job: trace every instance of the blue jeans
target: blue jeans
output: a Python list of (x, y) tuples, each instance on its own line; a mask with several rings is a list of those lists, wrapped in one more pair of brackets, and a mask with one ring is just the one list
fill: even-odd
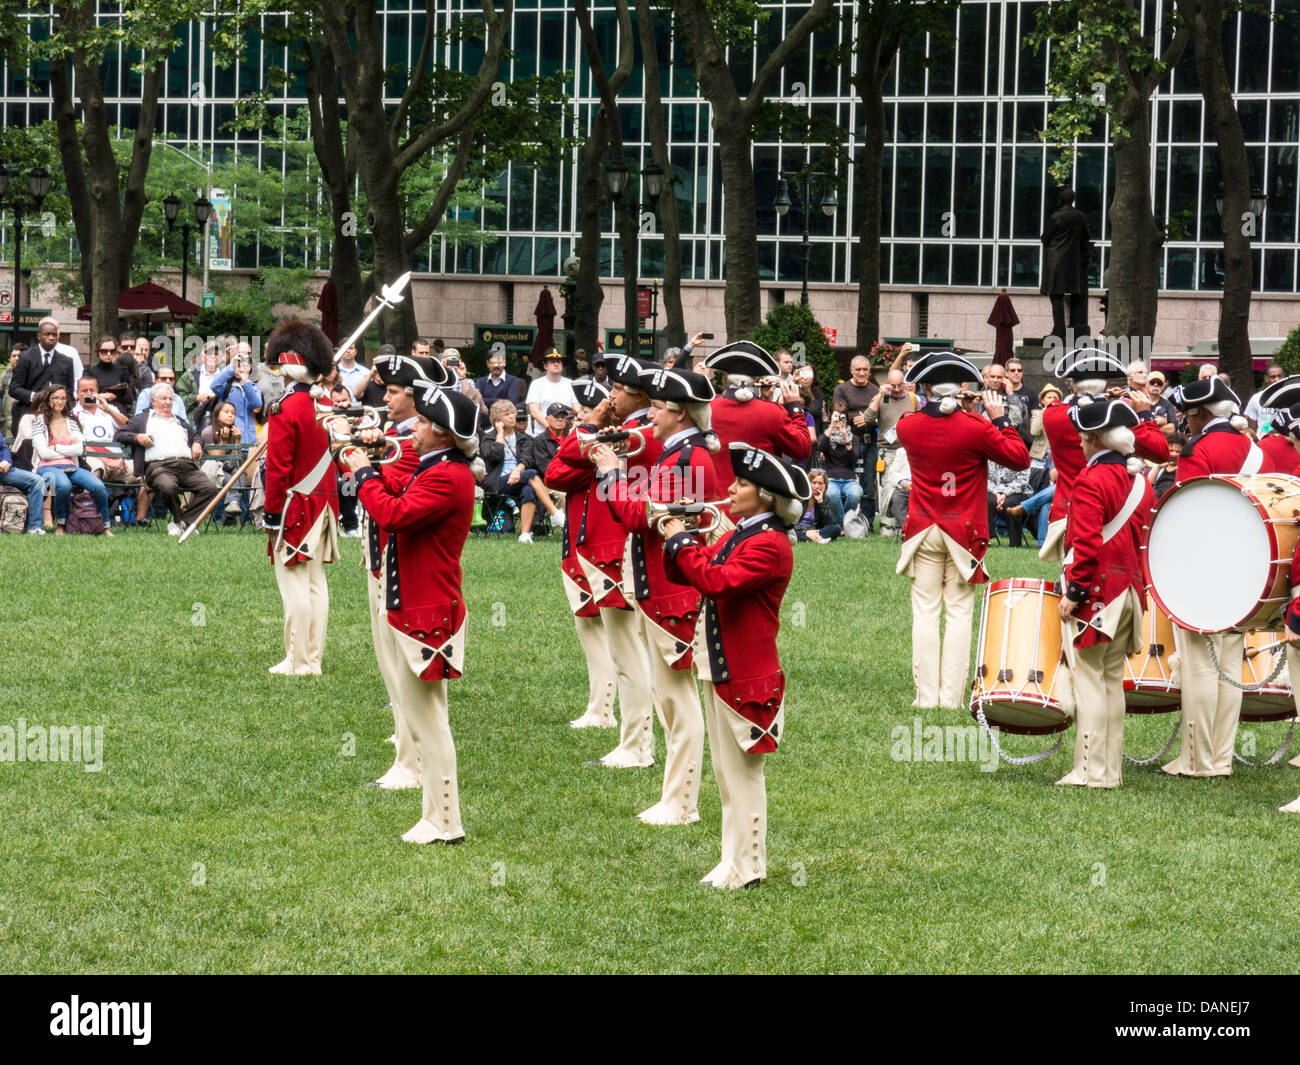
[(1040, 545), (1044, 542), (1049, 522), (1050, 506), (1054, 498), (1055, 490), (1055, 484), (1050, 484), (1043, 489), (1031, 496), (1020, 504), (1024, 509), (1027, 517), (1032, 518), (1036, 513), (1037, 517), (1036, 530), (1036, 537)]
[(41, 476), (54, 487), (54, 497), (53, 508), (56, 523), (61, 526), (66, 525), (70, 496), (74, 486), (89, 491), (96, 502), (106, 528), (110, 525), (108, 502), (108, 493), (103, 483), (89, 471), (78, 467), (44, 467), (39, 471)]
[(835, 523), (842, 526), (845, 512), (858, 506), (862, 498), (862, 489), (857, 479), (828, 479), (826, 494), (827, 501), (830, 506), (835, 519)]
[(33, 531), (42, 528), (45, 488), (45, 482), (43, 478), (33, 473), (15, 468), (10, 469), (8, 473), (0, 473), (0, 485), (12, 486), (26, 493), (28, 506), (25, 531)]

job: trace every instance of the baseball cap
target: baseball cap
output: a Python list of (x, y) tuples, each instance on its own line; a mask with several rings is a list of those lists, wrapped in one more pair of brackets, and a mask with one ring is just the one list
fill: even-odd
[(564, 361), (564, 356), (557, 350), (553, 349), (545, 354), (542, 361)]
[(1158, 371), (1153, 371), (1147, 376), (1148, 383), (1155, 381), (1162, 383), (1166, 383), (1166, 378), (1162, 372)]
[(572, 415), (571, 409), (567, 406), (558, 402), (554, 402), (549, 405), (546, 411), (547, 416), (552, 417), (560, 417), (558, 416), (568, 417)]

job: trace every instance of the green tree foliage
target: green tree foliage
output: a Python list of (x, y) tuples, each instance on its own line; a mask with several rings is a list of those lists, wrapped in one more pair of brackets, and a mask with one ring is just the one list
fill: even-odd
[(810, 307), (797, 303), (785, 303), (773, 307), (762, 322), (756, 324), (747, 337), (770, 352), (782, 348), (789, 349), (796, 357), (796, 362), (805, 361), (813, 367), (819, 386), (828, 396), (839, 381), (839, 370), (835, 355)]

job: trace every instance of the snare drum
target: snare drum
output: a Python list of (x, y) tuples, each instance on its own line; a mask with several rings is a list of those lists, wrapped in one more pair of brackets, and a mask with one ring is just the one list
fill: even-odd
[(1146, 570), (1154, 599), (1176, 624), (1190, 631), (1212, 633), (1278, 627), (1290, 597), (1289, 568), (1300, 537), (1300, 478), (1282, 474), (1230, 475), (1217, 474), (1188, 481), (1168, 491), (1154, 510), (1146, 552)]
[(978, 664), (972, 690), (972, 717), (981, 709), (990, 726), (1012, 734), (1047, 734), (1067, 729), (1072, 719), (1063, 706), (1062, 696), (1069, 681), (1068, 667), (1064, 660), (1058, 595), (1050, 582), (1032, 579), (1007, 579), (986, 585), (977, 648)]
[[(1266, 722), (1290, 719), (1296, 715), (1296, 706), (1287, 668), (1284, 664), (1270, 684), (1256, 690), (1243, 692), (1240, 715), (1241, 721)], [(1271, 675), (1278, 666), (1279, 656), (1284, 654), (1287, 644), (1277, 633), (1266, 631), (1254, 631), (1244, 634), (1243, 651), (1266, 648), (1252, 658), (1243, 656), (1242, 683), (1248, 685), (1258, 685)]]
[(1175, 653), (1173, 625), (1168, 616), (1153, 599), (1148, 589), (1142, 623), (1142, 650), (1126, 656), (1124, 685), (1126, 713), (1147, 714), (1169, 712), (1180, 708), (1180, 687), (1174, 676), (1171, 661)]

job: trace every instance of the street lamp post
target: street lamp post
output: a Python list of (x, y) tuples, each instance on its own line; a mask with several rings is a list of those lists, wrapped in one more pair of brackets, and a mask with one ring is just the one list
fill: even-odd
[[(21, 193), (16, 191), (12, 203), (15, 225), (15, 249), (14, 272), (15, 314), (23, 304), (22, 282), (23, 276), (21, 260), (23, 233), (23, 215), (24, 201)], [(48, 170), (42, 166), (34, 167), (27, 177), (27, 193), (33, 203), (35, 211), (39, 211), (49, 191), (51, 180)], [(0, 201), (6, 197), (11, 187), (11, 180), (19, 176), (19, 168), (0, 165)]]
[[(810, 245), (810, 221), (808, 208), (811, 202), (810, 192), (813, 179), (824, 180), (826, 176), (820, 172), (804, 170), (800, 171), (780, 171), (776, 196), (773, 203), (774, 209), (779, 216), (785, 216), (790, 209), (789, 181), (801, 182), (802, 193), (799, 204), (802, 221), (801, 251), (802, 273), (801, 305), (809, 305), (808, 284)], [(829, 217), (834, 215), (838, 207), (837, 194), (833, 186), (827, 186), (820, 203), (823, 213)]]
[[(190, 232), (193, 227), (188, 220), (181, 225), (183, 238), (182, 298), (187, 300), (188, 260), (190, 245)], [(206, 196), (195, 200), (193, 207), (193, 217), (201, 233), (211, 217), (213, 206)], [(169, 233), (173, 231), (178, 218), (181, 201), (174, 193), (164, 199), (164, 211)]]
[[(204, 170), (205, 174), (205, 189), (203, 199), (209, 203), (209, 218), (211, 214), (212, 176), (212, 164), (196, 158), (179, 148), (173, 143), (163, 140), (153, 140), (154, 145), (169, 148)], [(201, 246), (203, 286), (205, 293), (209, 287), (209, 271), (210, 257), (207, 250), (206, 232), (202, 229), (206, 224), (206, 220), (200, 226), (200, 232), (204, 232), (204, 239)]]
[(639, 317), (635, 313), (635, 297), (639, 267), (639, 231), (641, 210), (646, 207), (656, 212), (665, 177), (664, 170), (656, 164), (649, 165), (641, 171), (642, 186), (647, 197), (645, 204), (625, 197), (630, 171), (621, 157), (607, 163), (605, 170), (606, 189), (614, 206), (615, 220), (620, 209), (629, 211), (632, 222), (632, 237), (630, 249), (624, 249), (623, 262), (625, 291), (633, 292), (630, 320), (627, 324), (629, 353), (640, 354), (640, 334)]

